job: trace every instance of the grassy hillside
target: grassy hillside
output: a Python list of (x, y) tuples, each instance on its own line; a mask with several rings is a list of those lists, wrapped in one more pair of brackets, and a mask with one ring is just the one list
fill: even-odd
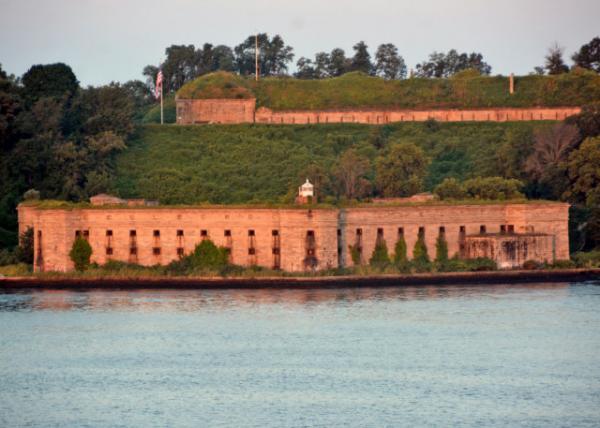
[(294, 126), (258, 125), (205, 126), (146, 125), (129, 144), (129, 148), (117, 160), (116, 186), (121, 196), (155, 198), (164, 203), (243, 203), (251, 201), (280, 202), (294, 194), (308, 164), (316, 163), (326, 171), (332, 171), (337, 164), (340, 154), (352, 146), (373, 161), (392, 141), (410, 141), (422, 147), (432, 160), (426, 180), (426, 187), (430, 189), (446, 177), (451, 176), (461, 179), (478, 176), (499, 176), (518, 177), (521, 172), (521, 164), (531, 148), (532, 129), (549, 125), (545, 123), (520, 122), (515, 123), (402, 123), (380, 127), (345, 124)]
[(554, 76), (524, 76), (515, 78), (515, 94), (509, 95), (509, 77), (474, 76), (467, 72), (448, 79), (429, 79), (417, 78), (390, 81), (357, 73), (348, 73), (340, 77), (320, 80), (303, 80), (291, 78), (266, 78), (258, 81), (222, 72), (203, 76), (185, 85), (177, 94), (182, 98), (240, 98), (257, 97), (257, 106), (264, 106), (276, 110), (356, 108), (474, 108), (497, 107), (563, 106), (582, 105), (600, 99), (600, 74), (578, 70), (573, 72)]

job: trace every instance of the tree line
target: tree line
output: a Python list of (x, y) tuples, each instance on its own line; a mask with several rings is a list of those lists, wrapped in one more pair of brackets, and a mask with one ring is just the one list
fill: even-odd
[[(171, 45), (165, 49), (165, 59), (161, 66), (164, 77), (164, 88), (167, 93), (174, 93), (185, 83), (205, 74), (219, 70), (233, 72), (246, 76), (255, 74), (255, 35), (250, 35), (236, 47), (206, 43), (197, 48), (193, 45)], [(367, 45), (363, 40), (353, 45), (353, 52), (349, 56), (342, 48), (335, 48), (328, 52), (322, 51), (316, 53), (313, 58), (301, 57), (296, 60), (296, 70), (292, 76), (301, 79), (321, 79), (340, 76), (349, 72), (357, 71), (387, 79), (403, 79), (409, 77), (407, 65), (398, 48), (392, 43), (379, 44), (372, 56)], [(415, 65), (410, 77), (431, 78), (448, 78), (459, 72), (470, 69), (475, 70), (482, 75), (490, 75), (493, 69), (479, 52), (460, 52), (451, 48), (447, 53), (434, 51), (427, 59)], [(280, 35), (270, 36), (264, 32), (256, 36), (258, 40), (259, 55), (258, 62), (260, 76), (288, 76), (290, 67), (295, 56), (293, 47), (287, 44)], [(584, 68), (600, 72), (600, 37), (596, 37), (573, 54), (573, 67)], [(570, 71), (570, 67), (564, 62), (564, 50), (556, 44), (549, 49), (545, 59), (545, 65), (535, 68), (532, 74), (557, 74)], [(155, 65), (147, 65), (143, 70), (149, 92), (153, 90), (159, 66)]]

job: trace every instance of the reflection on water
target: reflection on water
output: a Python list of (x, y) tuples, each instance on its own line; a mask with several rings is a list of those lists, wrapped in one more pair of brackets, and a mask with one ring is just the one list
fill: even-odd
[(540, 283), (538, 284), (524, 284), (449, 286), (421, 286), (344, 288), (252, 289), (234, 289), (220, 290), (210, 289), (188, 290), (134, 290), (130, 291), (114, 290), (77, 291), (59, 290), (29, 290), (0, 294), (0, 311), (17, 311), (50, 310), (54, 311), (87, 310), (109, 311), (114, 310), (161, 310), (192, 311), (207, 307), (215, 310), (234, 307), (245, 307), (259, 305), (336, 305), (364, 301), (444, 299), (478, 297), (486, 296), (490, 298), (511, 294), (527, 295), (549, 291), (556, 297), (569, 291), (569, 283)]
[(164, 427), (195, 426), (208, 427), (354, 427), (438, 426), (495, 427), (600, 427), (600, 283), (573, 284), (305, 289), (80, 291), (26, 290), (0, 293), (0, 427), (26, 426), (39, 427)]

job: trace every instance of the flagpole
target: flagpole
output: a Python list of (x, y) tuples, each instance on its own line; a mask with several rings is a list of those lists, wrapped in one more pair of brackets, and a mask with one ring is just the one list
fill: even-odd
[(161, 82), (161, 93), (160, 100), (161, 118), (161, 126), (164, 122), (163, 105), (163, 85)]
[(258, 33), (256, 33), (255, 36), (255, 80), (258, 81), (259, 79), (259, 71), (258, 58), (259, 54), (258, 49)]

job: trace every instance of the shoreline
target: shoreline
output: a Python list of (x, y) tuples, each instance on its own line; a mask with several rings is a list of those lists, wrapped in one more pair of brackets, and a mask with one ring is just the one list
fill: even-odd
[(60, 276), (48, 278), (30, 277), (0, 277), (0, 290), (37, 289), (120, 289), (242, 289), (279, 288), (333, 288), (451, 285), (485, 285), (504, 284), (508, 282), (531, 283), (552, 283), (595, 280), (600, 280), (600, 268), (592, 269), (534, 270), (459, 272), (426, 274), (389, 275), (389, 274), (361, 276), (267, 277), (151, 277), (128, 278), (110, 277), (93, 278)]

